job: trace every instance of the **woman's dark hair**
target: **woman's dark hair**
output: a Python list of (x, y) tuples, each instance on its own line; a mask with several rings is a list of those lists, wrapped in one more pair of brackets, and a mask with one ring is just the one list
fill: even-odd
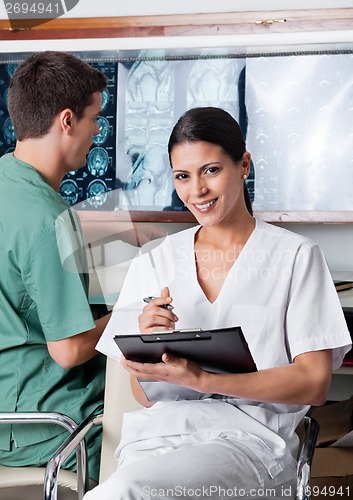
[[(172, 164), (171, 159), (171, 153), (174, 146), (188, 142), (189, 143), (203, 141), (215, 144), (221, 146), (224, 152), (235, 162), (239, 162), (246, 151), (246, 146), (244, 136), (238, 122), (227, 112), (221, 108), (211, 107), (199, 107), (197, 108), (192, 108), (182, 115), (174, 127), (170, 136), (168, 144), (168, 151), (170, 164)], [(251, 215), (253, 214), (250, 197), (247, 187), (244, 181), (244, 197), (247, 209)]]
[(45, 136), (49, 131), (57, 114), (67, 108), (71, 109), (79, 120), (83, 117), (85, 108), (92, 103), (92, 93), (101, 92), (107, 87), (107, 79), (104, 74), (87, 63), (71, 54), (57, 51), (36, 52), (22, 62), (16, 70), (10, 82), (8, 98), (8, 106), (10, 117), (12, 121), (17, 140), (21, 141), (25, 139)]

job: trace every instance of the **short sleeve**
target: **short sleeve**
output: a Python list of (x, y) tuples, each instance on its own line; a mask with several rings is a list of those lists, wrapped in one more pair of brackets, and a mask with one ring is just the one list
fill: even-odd
[(341, 305), (326, 262), (320, 248), (316, 245), (306, 241), (299, 248), (294, 262), (289, 294), (285, 326), (290, 354), (292, 359), (305, 352), (328, 349), (333, 349), (333, 369), (338, 368), (342, 363), (344, 356), (351, 348), (351, 338), (346, 323)]
[(75, 258), (77, 265), (64, 266), (59, 252), (55, 228), (51, 229), (45, 229), (33, 239), (28, 249), (26, 261), (24, 268), (24, 280), (27, 292), (35, 304), (37, 313), (46, 341), (54, 341), (63, 339), (93, 328), (95, 326), (88, 300), (88, 284), (85, 280), (80, 260), (76, 251)]

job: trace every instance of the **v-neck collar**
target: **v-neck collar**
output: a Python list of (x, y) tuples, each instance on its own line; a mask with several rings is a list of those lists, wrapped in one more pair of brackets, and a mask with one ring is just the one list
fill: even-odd
[(201, 225), (195, 226), (195, 230), (192, 232), (190, 242), (191, 246), (191, 250), (190, 254), (192, 258), (192, 262), (190, 263), (190, 267), (192, 270), (193, 278), (195, 281), (198, 293), (200, 293), (205, 302), (210, 306), (216, 305), (220, 301), (225, 288), (227, 287), (226, 285), (229, 280), (231, 275), (234, 274), (235, 269), (240, 266), (245, 257), (247, 251), (247, 247), (251, 244), (251, 242), (254, 238), (258, 228), (258, 222), (255, 218), (255, 225), (253, 230), (240, 252), (238, 256), (227, 273), (217, 296), (213, 302), (208, 299), (199, 283), (197, 275), (197, 271), (195, 253), (195, 240), (197, 232), (203, 227)]

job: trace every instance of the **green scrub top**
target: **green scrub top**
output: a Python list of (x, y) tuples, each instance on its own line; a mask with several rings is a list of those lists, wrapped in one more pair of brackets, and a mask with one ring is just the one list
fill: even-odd
[[(78, 423), (103, 401), (104, 379), (104, 361), (101, 355), (84, 364), (71, 369), (62, 369), (49, 355), (46, 342), (64, 339), (95, 327), (88, 301), (88, 275), (84, 273), (85, 259), (81, 229), (78, 218), (69, 206), (40, 173), (30, 165), (18, 160), (11, 154), (7, 154), (0, 159), (0, 397), (0, 411), (58, 411), (69, 415)], [(51, 424), (29, 426), (25, 425), (0, 425), (0, 449), (9, 451), (12, 445), (25, 446), (46, 440), (65, 431), (61, 427)]]

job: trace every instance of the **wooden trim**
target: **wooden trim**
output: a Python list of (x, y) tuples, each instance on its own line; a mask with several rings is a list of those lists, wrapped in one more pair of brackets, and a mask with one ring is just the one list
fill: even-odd
[(336, 30), (351, 30), (353, 26), (353, 8), (340, 9), (314, 9), (285, 11), (229, 12), (146, 16), (132, 16), (85, 18), (61, 18), (45, 21), (36, 19), (28, 20), (0, 20), (0, 40), (47, 39), (107, 38), (163, 36), (196, 36), (273, 33)]
[(81, 221), (100, 222), (126, 221), (139, 222), (163, 222), (168, 223), (172, 222), (187, 223), (195, 223), (197, 222), (193, 215), (188, 211), (127, 211), (122, 210), (108, 211), (87, 211), (79, 210), (78, 213), (80, 217)]
[(296, 223), (319, 224), (338, 224), (353, 223), (353, 211), (285, 211), (255, 211), (254, 216), (261, 220), (272, 223)]
[[(129, 211), (117, 210), (115, 211), (78, 211), (80, 217), (82, 221), (100, 222), (127, 221), (138, 222), (161, 222), (168, 223), (172, 222), (181, 223), (198, 223), (191, 212), (185, 211)], [(257, 219), (272, 223), (295, 223), (318, 224), (353, 224), (353, 211), (335, 211), (331, 212), (325, 211), (254, 211), (254, 215)]]

